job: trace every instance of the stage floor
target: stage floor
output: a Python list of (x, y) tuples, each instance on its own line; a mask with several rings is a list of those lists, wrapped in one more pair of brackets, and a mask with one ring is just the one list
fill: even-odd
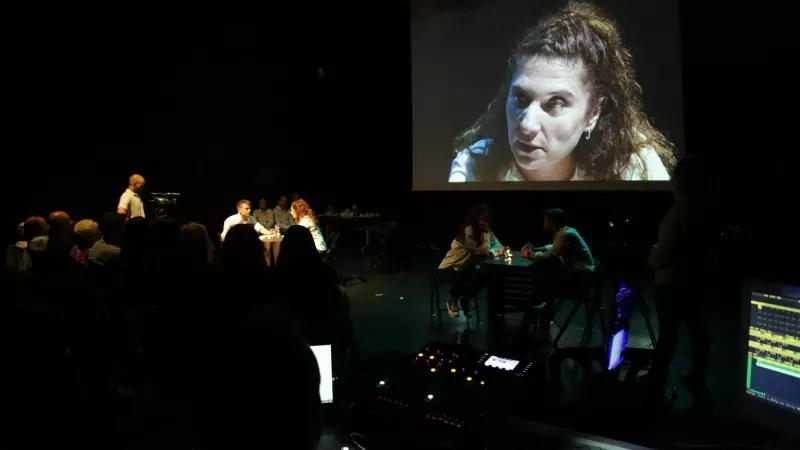
[[(484, 292), (479, 298), (482, 322), (476, 326), (476, 318), (471, 320), (472, 330), (468, 330), (465, 317), (454, 319), (445, 314), (441, 328), (432, 328), (429, 306), (431, 273), (440, 261), (439, 252), (430, 251), (418, 254), (412, 259), (408, 270), (391, 274), (379, 273), (370, 269), (365, 261), (356, 255), (341, 255), (340, 264), (344, 276), (362, 276), (367, 282), (353, 281), (347, 287), (357, 339), (362, 355), (366, 357), (388, 351), (411, 353), (433, 340), (451, 343), (466, 343), (478, 349), (488, 349), (486, 300)], [(736, 378), (731, 371), (735, 365), (738, 325), (730, 313), (711, 311), (709, 320), (712, 343), (712, 361), (708, 377), (715, 414), (732, 410)], [(679, 349), (672, 365), (672, 379), (676, 380), (691, 367), (688, 336), (685, 330), (681, 329)], [(643, 317), (637, 312), (633, 316), (629, 347), (648, 348), (651, 344)], [(577, 346), (584, 331), (585, 312), (579, 311), (558, 344), (562, 347)], [(529, 350), (528, 358), (545, 362), (551, 347), (544, 342)], [(567, 301), (562, 306), (555, 319), (562, 324), (573, 305)], [(684, 407), (691, 401), (688, 393), (679, 385), (679, 399), (675, 407)], [(595, 321), (591, 342), (599, 347), (602, 337), (599, 325)], [(519, 323), (521, 315), (513, 314), (505, 319), (512, 327)], [(657, 334), (659, 322), (653, 305), (650, 315)], [(645, 288), (645, 298), (652, 305), (652, 287)], [(556, 336), (554, 327), (550, 337)], [(442, 288), (442, 294), (446, 294), (446, 288)]]

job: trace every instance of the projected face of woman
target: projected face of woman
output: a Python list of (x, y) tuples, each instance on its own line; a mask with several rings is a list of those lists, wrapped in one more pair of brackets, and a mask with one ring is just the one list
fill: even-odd
[(586, 73), (582, 62), (556, 58), (534, 57), (521, 57), (512, 76), (506, 104), (506, 113), (509, 143), (515, 163), (525, 178), (532, 181), (569, 180), (574, 172), (573, 152), (584, 133), (593, 128), (600, 113), (600, 106), (592, 108), (591, 92), (585, 82)]

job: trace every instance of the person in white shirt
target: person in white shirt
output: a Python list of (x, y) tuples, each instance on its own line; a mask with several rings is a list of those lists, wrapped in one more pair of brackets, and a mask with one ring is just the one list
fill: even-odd
[(253, 215), (260, 224), (266, 228), (269, 229), (274, 227), (275, 223), (274, 213), (272, 209), (267, 208), (267, 203), (266, 199), (259, 199), (259, 207), (253, 211)]
[(295, 224), (290, 211), (289, 201), (287, 196), (281, 196), (277, 205), (273, 210), (275, 225), (283, 232), (291, 226)]
[(314, 239), (316, 249), (321, 254), (327, 252), (327, 246), (317, 219), (313, 211), (307, 202), (301, 198), (293, 202), (290, 208), (290, 213), (296, 224), (300, 225), (308, 229), (311, 233)]
[(477, 260), (503, 254), (505, 249), (491, 230), (491, 217), (488, 207), (482, 205), (474, 208), (467, 217), (461, 227), (448, 252), (440, 264), (439, 269), (441, 278), (451, 286), (450, 295), (448, 302), (448, 314), (455, 318), (459, 316), (459, 302), (467, 317), (471, 316), (468, 300), (476, 295), (482, 290), (484, 282), (476, 268)]
[(229, 217), (224, 221), (223, 228), (220, 238), (224, 242), (226, 235), (231, 228), (237, 225), (244, 224), (253, 226), (256, 232), (260, 234), (264, 234), (267, 233), (268, 229), (262, 226), (251, 214), (251, 201), (243, 199), (237, 203), (237, 213)]
[(129, 185), (126, 191), (121, 196), (118, 205), (117, 212), (126, 216), (127, 219), (131, 219), (137, 217), (145, 217), (144, 205), (139, 194), (143, 191), (145, 184), (145, 180), (141, 175), (135, 174), (129, 178)]

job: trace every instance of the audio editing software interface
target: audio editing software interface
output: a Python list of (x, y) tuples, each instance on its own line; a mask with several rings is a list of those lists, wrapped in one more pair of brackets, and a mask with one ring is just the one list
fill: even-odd
[(766, 293), (752, 292), (750, 306), (749, 341), (746, 386), (748, 394), (793, 412), (800, 414), (800, 299)]

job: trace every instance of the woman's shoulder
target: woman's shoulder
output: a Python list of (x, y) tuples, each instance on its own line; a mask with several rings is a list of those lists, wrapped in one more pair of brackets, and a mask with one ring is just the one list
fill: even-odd
[(469, 146), (457, 151), (451, 166), (449, 182), (460, 182), (477, 181), (474, 168), (474, 164), (476, 157), (483, 157), (488, 155), (489, 149), (493, 141), (492, 139), (483, 139), (477, 141)]
[(650, 146), (645, 146), (638, 152), (632, 154), (629, 161), (622, 174), (622, 180), (629, 181), (670, 181), (670, 175), (664, 163), (656, 150)]

